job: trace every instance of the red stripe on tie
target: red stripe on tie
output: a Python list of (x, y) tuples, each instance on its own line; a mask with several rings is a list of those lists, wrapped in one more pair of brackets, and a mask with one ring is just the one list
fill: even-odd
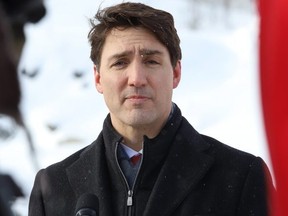
[(142, 156), (142, 154), (137, 154), (133, 156), (130, 158), (131, 163), (134, 165), (136, 165), (138, 163)]

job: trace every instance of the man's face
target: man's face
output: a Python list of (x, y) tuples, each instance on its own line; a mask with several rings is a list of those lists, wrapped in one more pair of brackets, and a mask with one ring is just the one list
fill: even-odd
[(153, 128), (162, 127), (167, 119), (171, 109), (172, 94), (173, 88), (176, 88), (180, 80), (181, 72), (180, 60), (174, 69), (171, 64), (169, 53), (166, 47), (159, 42), (154, 35), (142, 28), (128, 28), (126, 29), (114, 29), (108, 34), (104, 45), (99, 69), (94, 66), (95, 81), (97, 90), (104, 95), (105, 102), (110, 112), (112, 123), (116, 130), (121, 131), (124, 127), (141, 128), (149, 128), (153, 131)]

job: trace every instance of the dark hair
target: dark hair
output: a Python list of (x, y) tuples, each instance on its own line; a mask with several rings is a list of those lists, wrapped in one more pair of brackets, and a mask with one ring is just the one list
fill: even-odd
[(92, 26), (92, 28), (88, 34), (88, 38), (91, 46), (91, 50), (90, 57), (94, 64), (98, 67), (100, 66), (101, 56), (104, 43), (107, 35), (113, 28), (117, 28), (142, 27), (148, 30), (168, 49), (172, 66), (175, 67), (178, 60), (180, 60), (182, 56), (181, 55), (180, 40), (177, 34), (177, 31), (174, 26), (174, 21), (173, 16), (169, 13), (165, 11), (156, 9), (141, 3), (137, 3), (125, 2), (114, 6), (108, 7), (102, 10), (99, 8), (94, 18), (89, 20)]

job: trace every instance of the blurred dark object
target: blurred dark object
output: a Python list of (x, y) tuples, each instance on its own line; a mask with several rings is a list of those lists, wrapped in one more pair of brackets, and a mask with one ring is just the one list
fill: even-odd
[(9, 205), (8, 201), (0, 194), (0, 215), (3, 216), (13, 216), (13, 214), (10, 206)]
[(9, 23), (8, 19), (4, 11), (0, 9), (0, 48), (1, 46), (0, 55), (0, 113), (10, 116), (18, 123), (22, 123), (22, 119), (19, 107), (21, 95), (20, 86), (18, 78), (17, 65), (17, 60), (14, 54), (13, 46), (13, 42), (11, 39), (12, 34), (10, 30), (11, 29)]
[(3, 4), (3, 8), (6, 12), (6, 13), (10, 18), (13, 22), (24, 23), (28, 22), (35, 23), (39, 21), (45, 16), (46, 12), (46, 10), (42, 0), (1, 0), (2, 4)]
[(25, 40), (24, 29), (24, 25), (28, 22), (32, 22), (34, 23), (40, 20), (45, 15), (46, 11), (42, 0), (0, 0), (0, 48), (1, 46), (0, 55), (0, 113), (11, 116), (15, 119), (16, 123), (22, 126), (23, 122), (19, 108), (21, 95), (21, 91), (18, 76), (18, 65)]
[(6, 115), (0, 113), (0, 137), (2, 140), (6, 140), (12, 137), (16, 134), (16, 130), (18, 125), (16, 123), (10, 116)]
[[(18, 74), (18, 66), (25, 41), (24, 25), (29, 22), (35, 23), (42, 19), (46, 15), (46, 10), (42, 0), (0, 0), (0, 114), (10, 117), (14, 120), (16, 124), (24, 129), (27, 139), (34, 164), (38, 169), (35, 151), (30, 132), (29, 131), (24, 122), (20, 108), (21, 92)], [(10, 136), (5, 132), (10, 132), (0, 127), (0, 130), (5, 137)]]
[(43, 0), (0, 0), (0, 4), (2, 5), (2, 8), (6, 15), (7, 20), (10, 26), (10, 29), (12, 34), (15, 52), (14, 54), (18, 62), (19, 62), (24, 44), (25, 42), (25, 38), (24, 27), (26, 23), (36, 23), (40, 21), (44, 17), (46, 13), (46, 9)]
[(0, 189), (1, 187), (0, 193), (5, 196), (6, 199), (10, 202), (12, 202), (16, 200), (16, 198), (23, 197), (24, 197), (24, 195), (21, 189), (16, 183), (10, 175), (6, 174), (0, 174)]
[(84, 76), (84, 72), (79, 70), (75, 70), (73, 73), (74, 78), (78, 79), (83, 77)]
[(25, 69), (22, 69), (21, 73), (22, 75), (27, 77), (31, 79), (35, 78), (39, 73), (39, 69), (38, 68), (31, 71), (28, 71), (28, 70), (24, 68)]
[(0, 215), (3, 216), (10, 216), (14, 215), (12, 213), (11, 206), (14, 201), (18, 198), (20, 197), (24, 197), (24, 195), (21, 189), (15, 182), (11, 176), (6, 174), (0, 174)]

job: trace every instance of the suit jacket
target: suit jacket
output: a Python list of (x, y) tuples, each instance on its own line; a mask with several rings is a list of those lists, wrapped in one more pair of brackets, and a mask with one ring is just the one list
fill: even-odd
[[(75, 206), (78, 198), (83, 194), (88, 192), (96, 195), (99, 200), (99, 216), (124, 216), (128, 215), (139, 216), (210, 216), (214, 215), (223, 216), (264, 216), (268, 215), (266, 186), (272, 186), (271, 179), (267, 174), (267, 167), (261, 158), (252, 155), (235, 149), (221, 143), (213, 138), (199, 134), (181, 114), (177, 106), (175, 111), (158, 136), (152, 139), (144, 137), (143, 159), (133, 187), (129, 189), (116, 157), (116, 149), (122, 138), (112, 127), (109, 115), (104, 122), (103, 129), (98, 138), (92, 144), (77, 152), (60, 162), (39, 171), (36, 177), (29, 203), (29, 216), (70, 216), (75, 215)], [(129, 197), (133, 204), (126, 204)]]

